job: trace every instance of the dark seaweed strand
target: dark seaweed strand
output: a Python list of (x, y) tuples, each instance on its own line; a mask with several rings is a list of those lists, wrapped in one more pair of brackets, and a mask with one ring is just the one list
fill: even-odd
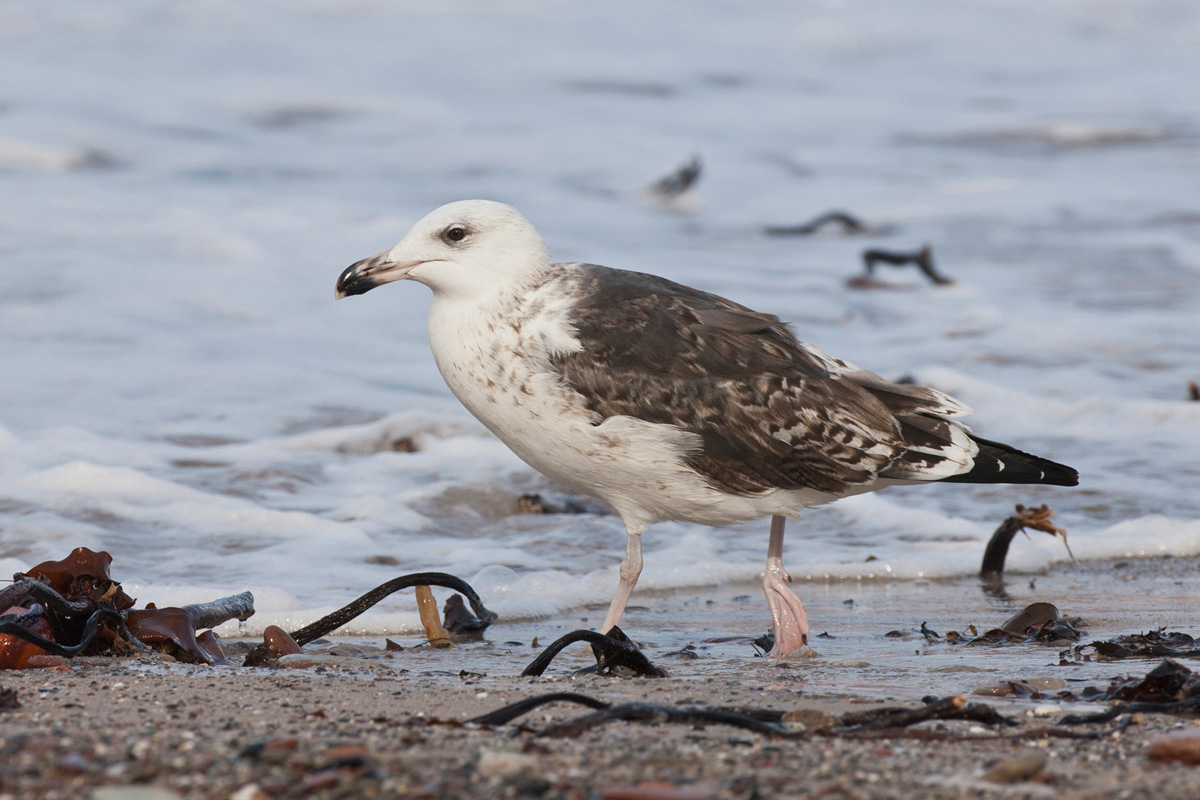
[(1058, 725), (1072, 725), (1102, 723), (1108, 722), (1125, 713), (1182, 713), (1200, 711), (1200, 695), (1182, 701), (1172, 702), (1146, 702), (1119, 704), (1102, 712), (1094, 714), (1068, 715), (1059, 720)]
[(29, 598), (43, 605), (47, 609), (63, 616), (77, 616), (91, 613), (95, 606), (88, 600), (73, 601), (66, 598), (50, 586), (31, 578), (20, 576), (13, 585), (0, 592), (0, 602), (6, 608), (16, 604), (23, 598)]
[(0, 625), (9, 624), (28, 628), (31, 625), (44, 617), (45, 611), (44, 607), (39, 604), (35, 603), (30, 606), (28, 611), (17, 614), (0, 615)]
[(124, 620), (120, 613), (110, 609), (99, 609), (90, 616), (85, 624), (80, 642), (74, 646), (66, 646), (41, 636), (20, 625), (9, 622), (0, 623), (0, 633), (9, 635), (35, 645), (51, 654), (67, 657), (74, 657), (90, 644), (98, 633), (101, 622), (107, 621), (123, 625)]
[(806, 223), (794, 226), (768, 226), (764, 229), (766, 234), (777, 236), (800, 235), (810, 235), (816, 233), (825, 226), (836, 223), (841, 225), (845, 233), (854, 234), (867, 232), (867, 226), (859, 219), (846, 212), (832, 211), (819, 215)]
[(807, 736), (806, 732), (788, 730), (778, 724), (763, 721), (750, 716), (716, 709), (693, 709), (661, 706), (642, 703), (628, 703), (615, 706), (543, 729), (539, 735), (567, 738), (575, 737), (595, 727), (614, 721), (641, 722), (653, 724), (722, 724), (762, 734), (784, 738), (803, 738)]
[(594, 648), (600, 650), (599, 665), (600, 670), (617, 665), (625, 666), (634, 670), (639, 676), (652, 677), (661, 677), (666, 674), (650, 662), (633, 643), (620, 641), (608, 635), (590, 630), (576, 630), (561, 637), (549, 645), (520, 675), (525, 676), (540, 676), (562, 649), (571, 644), (582, 641), (592, 644)]
[(605, 709), (612, 707), (610, 703), (577, 693), (565, 692), (556, 692), (536, 696), (519, 701), (467, 721), (472, 724), (487, 725), (503, 725), (544, 705), (557, 702), (568, 702), (586, 706), (593, 709)]
[(610, 649), (612, 645), (617, 643), (615, 639), (591, 630), (577, 630), (568, 633), (553, 642), (527, 666), (521, 674), (524, 677), (542, 675), (546, 669), (561, 650), (571, 644), (582, 641), (588, 642), (594, 646), (605, 650)]
[(435, 572), (407, 574), (391, 580), (370, 591), (338, 610), (305, 627), (289, 633), (298, 645), (303, 646), (346, 624), (376, 604), (397, 591), (419, 585), (434, 585), (452, 589), (465, 596), (479, 619), (489, 624), (498, 618), (496, 614), (485, 607), (478, 595), (465, 581), (447, 573)]
[(980, 576), (984, 578), (999, 578), (1003, 572), (1007, 554), (1012, 540), (1024, 527), (1022, 521), (1018, 515), (1013, 515), (1005, 519), (992, 535), (986, 547), (981, 566)]

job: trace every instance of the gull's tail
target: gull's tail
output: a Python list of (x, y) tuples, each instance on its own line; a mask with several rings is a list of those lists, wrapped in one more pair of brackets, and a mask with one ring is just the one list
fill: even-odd
[(1075, 469), (1022, 451), (1005, 444), (984, 439), (971, 435), (971, 439), (979, 445), (979, 453), (975, 456), (973, 467), (969, 471), (941, 479), (946, 482), (1028, 484), (1041, 484), (1067, 486), (1079, 485), (1079, 475)]

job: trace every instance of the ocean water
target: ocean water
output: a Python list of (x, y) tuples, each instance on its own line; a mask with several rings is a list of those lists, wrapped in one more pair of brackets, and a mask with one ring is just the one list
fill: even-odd
[[(141, 603), (178, 604), (251, 589), (259, 602), (248, 633), (273, 623), (295, 628), (399, 573), (437, 569), (466, 577), (505, 620), (529, 620), (608, 602), (625, 541), (620, 520), (592, 504), (584, 514), (518, 515), (520, 494), (575, 501), (513, 456), (463, 410), (441, 382), (425, 343), (426, 288), (402, 283), (334, 304), (333, 283), (345, 265), (391, 246), (426, 212), (447, 201), (480, 196), (516, 204), (544, 235), (555, 258), (656, 272), (786, 318), (802, 339), (892, 379), (910, 375), (972, 405), (975, 431), (1078, 467), (1080, 488), (932, 486), (890, 490), (811, 510), (790, 527), (785, 558), (801, 594), (827, 581), (909, 582), (974, 573), (989, 535), (1016, 503), (1051, 505), (1079, 560), (1200, 554), (1200, 403), (1187, 401), (1187, 381), (1200, 379), (1200, 13), (1194, 2), (917, 2), (709, 3), (410, 2), (188, 3), (112, 0), (106, 3), (0, 5), (0, 569), (9, 574), (82, 545), (114, 554), (114, 574)], [(754, 581), (765, 557), (766, 521), (722, 530), (665, 522), (646, 534), (642, 590), (689, 590)], [(887, 289), (853, 289), (864, 247), (912, 250), (928, 242), (952, 287), (930, 286), (912, 269), (880, 268)], [(767, 237), (763, 226), (797, 224), (836, 208), (879, 228), (873, 236)], [(1036, 573), (1069, 559), (1062, 543), (1036, 532), (1014, 542), (1009, 569)], [(355, 623), (357, 634), (415, 631), (412, 595), (384, 603)], [(647, 197), (644, 189), (695, 155), (705, 167), (692, 193), (674, 204)]]

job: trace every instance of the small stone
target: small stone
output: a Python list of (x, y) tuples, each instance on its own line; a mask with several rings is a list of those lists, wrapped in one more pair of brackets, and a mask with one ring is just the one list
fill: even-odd
[(785, 713), (781, 721), (785, 723), (800, 724), (807, 730), (835, 727), (838, 723), (838, 719), (833, 714), (813, 709), (797, 709)]
[(90, 800), (182, 800), (182, 796), (175, 792), (161, 787), (138, 785), (112, 785), (93, 789), (90, 795)]
[(1031, 712), (1033, 716), (1042, 717), (1047, 717), (1056, 715), (1060, 709), (1058, 706), (1051, 704), (1043, 704), (1035, 707)]
[(648, 781), (632, 786), (615, 786), (600, 789), (600, 797), (604, 800), (712, 800), (715, 795), (701, 788), (692, 786), (681, 786), (663, 781)]
[(328, 764), (335, 767), (358, 766), (365, 764), (369, 754), (365, 747), (354, 745), (343, 745), (330, 748), (325, 754)]
[(339, 782), (340, 778), (340, 774), (338, 770), (334, 769), (324, 769), (310, 774), (304, 778), (301, 788), (303, 792), (307, 793), (319, 791), (331, 788)]
[(1158, 739), (1150, 743), (1146, 751), (1147, 757), (1155, 761), (1169, 763), (1177, 761), (1190, 766), (1200, 766), (1200, 732), (1189, 731)]
[(535, 770), (538, 762), (535, 756), (527, 754), (503, 751), (485, 750), (480, 753), (477, 769), (481, 776), (502, 778), (510, 777)]
[(1005, 784), (1015, 783), (1029, 780), (1042, 772), (1047, 764), (1047, 756), (1043, 754), (1038, 754), (1019, 757), (1003, 762), (984, 773), (982, 779), (990, 783)]

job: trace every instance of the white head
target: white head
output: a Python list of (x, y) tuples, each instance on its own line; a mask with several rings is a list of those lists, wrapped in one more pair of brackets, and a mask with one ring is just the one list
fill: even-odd
[(544, 271), (551, 264), (544, 241), (531, 224), (513, 207), (488, 200), (465, 200), (444, 205), (420, 220), (396, 246), (389, 250), (351, 265), (339, 277), (335, 293), (338, 298), (363, 293), (385, 283), (403, 279), (411, 279), (429, 286), (439, 298), (482, 298), (507, 289), (518, 288)]

